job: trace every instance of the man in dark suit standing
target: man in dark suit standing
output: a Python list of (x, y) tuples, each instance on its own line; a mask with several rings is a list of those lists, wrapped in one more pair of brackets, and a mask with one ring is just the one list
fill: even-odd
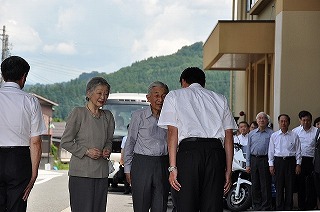
[(319, 201), (320, 199), (320, 127), (317, 131), (315, 139), (316, 141), (315, 147), (314, 164), (314, 179), (317, 195)]

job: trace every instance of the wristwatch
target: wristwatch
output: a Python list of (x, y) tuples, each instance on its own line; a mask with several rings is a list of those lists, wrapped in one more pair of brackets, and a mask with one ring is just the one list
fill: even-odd
[(177, 168), (176, 166), (175, 166), (169, 166), (168, 171), (171, 172), (178, 169)]

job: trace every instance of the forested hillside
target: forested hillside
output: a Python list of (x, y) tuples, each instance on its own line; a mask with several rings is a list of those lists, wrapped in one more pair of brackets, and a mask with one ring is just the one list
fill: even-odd
[[(139, 61), (134, 63), (130, 66), (122, 68), (114, 73), (107, 74), (94, 71), (90, 73), (83, 73), (77, 78), (68, 82), (43, 85), (44, 84), (37, 84), (26, 88), (26, 91), (40, 95), (59, 104), (59, 106), (55, 107), (54, 118), (58, 118), (65, 119), (74, 106), (83, 106), (85, 103), (85, 89), (87, 81), (92, 77), (97, 76), (101, 76), (107, 79), (111, 86), (111, 93), (120, 92), (133, 92), (146, 93), (148, 85), (152, 82), (157, 80), (166, 83), (169, 87), (170, 90), (180, 88), (179, 79), (182, 70), (187, 67), (194, 66), (202, 68), (202, 42), (198, 42), (190, 46), (183, 47), (175, 53), (167, 56), (151, 57), (145, 60)], [(228, 99), (229, 93), (229, 72), (207, 71), (206, 74), (206, 88), (224, 94)]]

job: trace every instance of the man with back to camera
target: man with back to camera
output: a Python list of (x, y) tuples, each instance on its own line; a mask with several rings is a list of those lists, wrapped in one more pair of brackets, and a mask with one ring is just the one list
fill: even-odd
[[(168, 146), (170, 167), (169, 168), (170, 175), (169, 180), (175, 200), (175, 206), (179, 212), (189, 212), (202, 211), (206, 212), (219, 211), (223, 211), (223, 194), (229, 190), (231, 185), (231, 177), (233, 153), (233, 129), (237, 128), (234, 118), (232, 115), (225, 97), (212, 91), (205, 89), (205, 73), (200, 69), (196, 67), (189, 67), (184, 70), (180, 77), (180, 81), (182, 89), (171, 91), (166, 96), (159, 119), (158, 126), (168, 129)], [(225, 150), (222, 144), (223, 138), (224, 139)]]
[(257, 113), (256, 119), (258, 124), (258, 128), (250, 132), (249, 135), (246, 156), (246, 171), (251, 174), (252, 190), (252, 202), (254, 211), (265, 210), (265, 211), (272, 210), (272, 205), (271, 182), (271, 175), (269, 170), (268, 157), (268, 150), (270, 138), (273, 131), (268, 126), (269, 120), (267, 114), (263, 112)]
[(310, 112), (304, 110), (299, 112), (298, 116), (299, 116), (300, 125), (292, 130), (299, 136), (301, 144), (301, 150), (302, 158), (301, 167), (301, 171), (300, 176), (299, 174), (297, 178), (298, 192), (298, 206), (300, 210), (313, 209), (316, 205), (315, 190), (312, 190), (314, 187), (307, 189), (306, 186), (307, 177), (309, 182), (313, 183), (312, 177), (312, 173), (314, 169), (313, 163), (315, 148), (315, 139), (317, 128), (312, 125), (312, 116)]
[(277, 131), (272, 134), (270, 140), (268, 152), (269, 164), (269, 168), (271, 175), (275, 175), (276, 199), (276, 210), (293, 210), (293, 191), (295, 175), (300, 174), (301, 170), (301, 146), (299, 138), (297, 134), (289, 130), (290, 121), (290, 117), (286, 114), (282, 114), (278, 116), (278, 121), (280, 130)]
[(38, 174), (38, 169), (41, 157), (41, 140), (40, 135), (47, 132), (43, 119), (40, 105), (36, 97), (21, 90), (24, 86), (30, 67), (28, 63), (23, 58), (16, 56), (11, 56), (3, 61), (1, 65), (1, 70), (2, 76), (5, 81), (0, 89), (0, 154), (0, 211), (21, 212), (26, 211), (27, 205), (27, 200), (35, 182)]
[(166, 139), (168, 131), (157, 126), (158, 121), (164, 98), (168, 92), (168, 88), (166, 84), (156, 81), (149, 85), (148, 90), (147, 99), (150, 104), (150, 107), (133, 112), (128, 131), (128, 134), (124, 150), (124, 171), (126, 175), (127, 181), (131, 184), (133, 204), (133, 208), (135, 212), (149, 212), (149, 208), (153, 212), (166, 212), (170, 185), (167, 180), (168, 178), (168, 153)]

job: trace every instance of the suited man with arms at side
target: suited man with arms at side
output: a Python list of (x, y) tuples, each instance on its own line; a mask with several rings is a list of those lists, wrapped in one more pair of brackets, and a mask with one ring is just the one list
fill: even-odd
[(149, 208), (151, 212), (167, 212), (167, 204), (170, 186), (167, 180), (169, 175), (168, 168), (169, 161), (166, 139), (168, 131), (157, 126), (158, 121), (164, 98), (168, 92), (168, 86), (160, 81), (155, 81), (149, 85), (148, 90), (147, 99), (151, 106), (135, 111), (132, 115), (128, 131), (128, 134), (124, 149), (124, 173), (126, 174), (127, 182), (131, 184), (132, 192), (133, 206), (134, 212), (149, 212)]
[(307, 187), (312, 181), (312, 179), (310, 183), (312, 172), (314, 170), (313, 163), (315, 147), (315, 136), (317, 131), (316, 127), (312, 126), (312, 114), (309, 112), (304, 110), (299, 112), (298, 116), (299, 116), (300, 125), (292, 130), (294, 132), (298, 135), (301, 143), (301, 153), (302, 157), (301, 168), (301, 174), (297, 176), (297, 181), (296, 181), (298, 189), (298, 206), (300, 210), (307, 210), (312, 209), (316, 206), (315, 192), (312, 190), (313, 186)]
[(258, 124), (258, 128), (250, 132), (249, 135), (246, 156), (246, 171), (251, 174), (252, 190), (252, 196), (253, 210), (257, 211), (262, 210), (268, 211), (272, 209), (271, 181), (271, 175), (269, 171), (268, 156), (268, 150), (271, 134), (274, 132), (268, 127), (269, 121), (268, 116), (265, 112), (261, 112), (257, 114), (256, 119)]
[(314, 163), (314, 181), (316, 189), (318, 200), (319, 202), (320, 200), (320, 127), (317, 131), (315, 138), (316, 142), (315, 146)]

